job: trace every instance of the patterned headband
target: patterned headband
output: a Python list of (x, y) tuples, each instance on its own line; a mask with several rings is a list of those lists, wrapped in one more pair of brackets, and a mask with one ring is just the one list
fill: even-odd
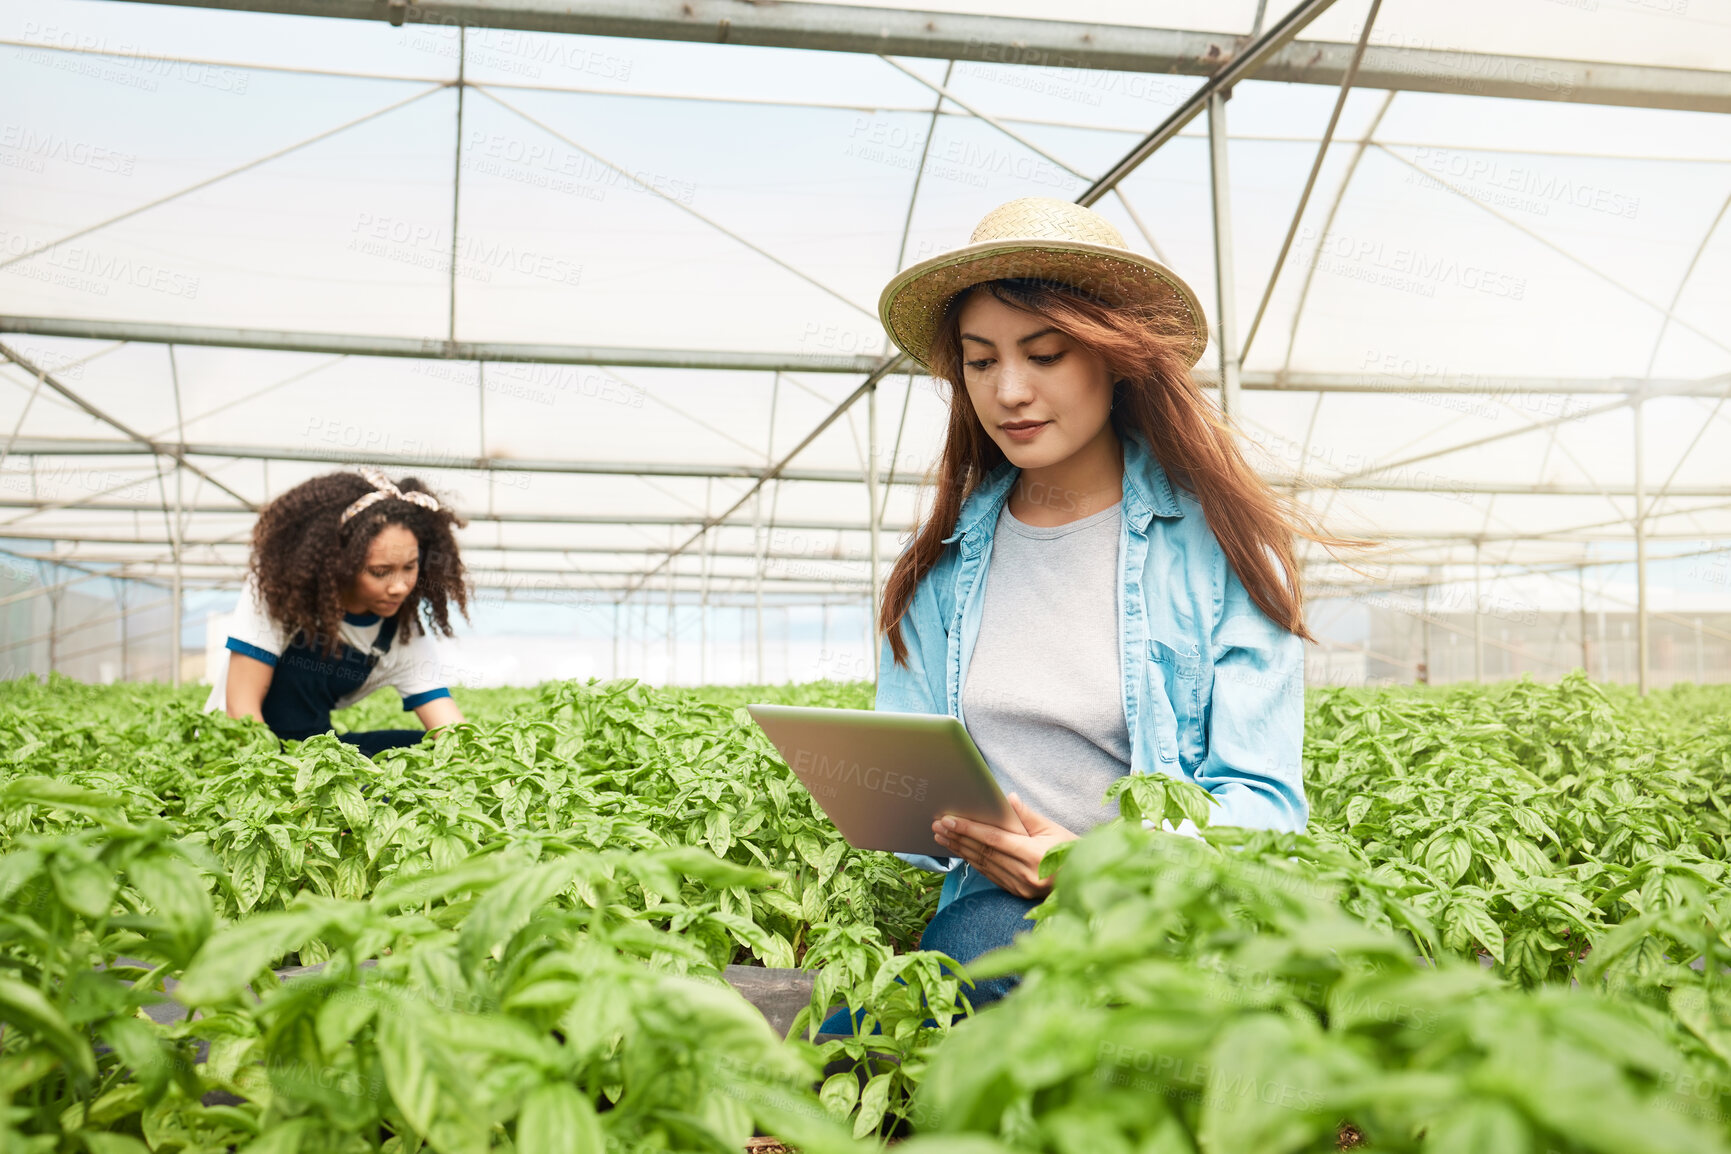
[(432, 495), (422, 492), (402, 492), (381, 470), (363, 466), (359, 471), (362, 477), (374, 486), (374, 491), (366, 494), (349, 505), (341, 515), (339, 525), (346, 525), (350, 519), (379, 501), (387, 498), (408, 502), (435, 512), (441, 509), (439, 502)]

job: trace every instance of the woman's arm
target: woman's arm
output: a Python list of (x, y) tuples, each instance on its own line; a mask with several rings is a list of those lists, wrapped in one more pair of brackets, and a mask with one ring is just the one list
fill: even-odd
[(906, 665), (897, 664), (887, 636), (879, 637), (880, 653), (874, 709), (881, 711), (938, 714), (947, 713), (945, 680), (948, 637), (944, 627), (949, 623), (941, 614), (931, 587), (932, 573), (927, 573), (901, 621), (901, 635), (906, 648)]
[(415, 714), (429, 732), (435, 731), (449, 725), (462, 723), (466, 720), (460, 709), (449, 695), (433, 699), (414, 709)]
[(251, 717), (263, 722), (262, 703), (273, 681), (274, 667), (263, 661), (232, 651), (228, 654), (225, 709), (230, 718)]
[(249, 579), (229, 621), (226, 646), (227, 669), (224, 675), (223, 707), (230, 718), (254, 717), (262, 722), (262, 704), (273, 682), (275, 665), (287, 645), (283, 632), (271, 618), (257, 583)]
[(1214, 663), (1207, 717), (1207, 752), (1194, 777), (1220, 804), (1209, 824), (1259, 829), (1304, 830), (1309, 810), (1302, 783), (1302, 749), (1304, 725), (1304, 651), (1302, 639), (1275, 624), (1251, 601), (1239, 578), (1227, 567), (1223, 609), (1213, 636)]

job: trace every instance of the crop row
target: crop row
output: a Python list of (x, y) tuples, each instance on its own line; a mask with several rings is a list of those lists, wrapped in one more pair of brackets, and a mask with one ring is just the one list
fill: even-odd
[[(845, 846), (738, 706), (755, 698), (867, 707), (869, 686), (660, 693), (632, 683), (560, 684), (467, 696), (468, 723), (432, 744), (367, 760), (329, 737), (283, 749), (258, 726), (203, 714), (164, 688), (0, 684), (0, 1141), (23, 1150), (739, 1150), (752, 1133), (774, 1133), (816, 1153), (912, 1132), (904, 1151), (1276, 1151), (1332, 1150), (1344, 1135), (1386, 1150), (1718, 1151), (1731, 1146), (1731, 894), (1725, 885), (1731, 795), (1731, 693), (1687, 688), (1643, 700), (1574, 679), (1444, 691), (1314, 691), (1307, 707), (1306, 776), (1314, 820), (1304, 835), (1205, 828), (1202, 842), (1114, 822), (1067, 848), (1035, 932), (974, 970), (1025, 975), (1003, 1004), (951, 1025), (964, 1002), (954, 966), (912, 948), (935, 900), (933, 876)], [(813, 1003), (784, 1041), (719, 976), (736, 963), (814, 971)], [(1118, 787), (1127, 818), (1208, 817), (1202, 792), (1163, 777)], [(852, 1005), (881, 1033), (814, 1044), (811, 1032), (833, 1004)], [(323, 963), (316, 973), (281, 983), (274, 970)], [(198, 1012), (181, 1018), (151, 1012), (169, 998)], [(375, 726), (372, 703), (345, 720)]]

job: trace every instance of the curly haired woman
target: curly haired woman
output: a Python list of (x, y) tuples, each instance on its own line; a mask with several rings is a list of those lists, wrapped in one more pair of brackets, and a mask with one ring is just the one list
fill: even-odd
[[(1339, 547), (1357, 544), (1310, 531), (1299, 512), (1255, 473), (1191, 373), (1207, 342), (1207, 324), (1193, 293), (1173, 272), (1128, 249), (1110, 222), (1080, 205), (1028, 197), (988, 213), (967, 245), (904, 270), (883, 291), (879, 312), (894, 341), (949, 386), (950, 406), (932, 508), (887, 580), (880, 622), (885, 635), (876, 709), (960, 717), (1015, 807), (1022, 831), (946, 816), (933, 823), (934, 838), (951, 856), (907, 859), (948, 876), (921, 944), (965, 963), (1031, 927), (1023, 917), (1052, 887), (1039, 866), (1048, 849), (1116, 816), (1105, 790), (1126, 773), (1164, 773), (1200, 784), (1216, 801), (1213, 824), (1297, 830), (1308, 820), (1301, 770), (1304, 623), (1294, 537)], [(973, 993), (976, 1005), (1003, 994), (1010, 980), (997, 978)]]
[(452, 529), (463, 522), (413, 477), (394, 484), (374, 469), (333, 474), (313, 478), (281, 494), (262, 511), (254, 529), (249, 581), (230, 627), (227, 669), (218, 671), (206, 709), (260, 719), (282, 739), (302, 739), (331, 731), (331, 714), (388, 685), (396, 689), (427, 730), (403, 729), (343, 734), (341, 738), (371, 757), (385, 749), (418, 744), (428, 731), (465, 720), (449, 692), (434, 633), (450, 636), (449, 607), (467, 613), (467, 583)]

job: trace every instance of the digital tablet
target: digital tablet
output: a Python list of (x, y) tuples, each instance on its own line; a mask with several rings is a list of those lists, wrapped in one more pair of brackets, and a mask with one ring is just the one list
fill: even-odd
[(931, 824), (944, 814), (969, 818), (1020, 833), (1025, 831), (962, 723), (952, 716), (750, 703), (746, 708), (803, 784), (851, 845), (857, 848), (946, 857), (957, 856), (932, 840)]

